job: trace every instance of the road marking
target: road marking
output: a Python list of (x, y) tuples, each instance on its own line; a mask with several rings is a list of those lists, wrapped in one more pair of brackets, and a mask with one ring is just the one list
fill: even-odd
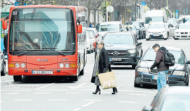
[(83, 93), (81, 92), (65, 92), (68, 94), (79, 93)]
[(50, 92), (34, 92), (34, 94), (50, 94)]
[(90, 99), (86, 99), (83, 101), (100, 101), (102, 100), (98, 100)]
[(117, 101), (119, 102), (126, 103), (130, 103), (134, 104), (138, 102), (125, 101)]
[(122, 91), (131, 92), (144, 93), (157, 93), (157, 91), (151, 90), (150, 92), (146, 91), (140, 91), (128, 90), (119, 90)]
[(41, 89), (49, 86), (54, 84), (56, 83), (52, 83), (47, 85), (46, 85), (36, 89), (34, 90), (40, 90)]
[(82, 83), (82, 84), (75, 86), (67, 86), (71, 89), (75, 89), (85, 87), (82, 85), (88, 84), (86, 83)]
[(17, 100), (13, 100), (16, 101), (32, 101), (32, 99), (15, 99)]
[(84, 107), (88, 106), (94, 103), (95, 102), (92, 102), (88, 103), (82, 106)]
[(76, 111), (80, 110), (82, 108), (75, 108), (77, 109), (73, 109)]
[(130, 95), (139, 96), (146, 96), (146, 94), (134, 94), (130, 93)]
[(11, 94), (9, 95), (13, 94), (14, 95), (19, 93), (1, 93), (4, 94)]
[(66, 99), (49, 99), (49, 101), (66, 101)]
[(1, 92), (4, 91), (32, 91), (30, 90), (1, 90)]

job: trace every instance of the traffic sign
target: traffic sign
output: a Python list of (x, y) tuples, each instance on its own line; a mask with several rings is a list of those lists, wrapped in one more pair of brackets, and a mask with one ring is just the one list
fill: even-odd
[(112, 12), (114, 11), (113, 5), (112, 7), (111, 5), (107, 7), (107, 11), (111, 13)]
[(19, 6), (19, 2), (17, 1), (15, 1), (15, 6)]
[(146, 5), (146, 2), (145, 1), (141, 1), (141, 5)]
[(179, 19), (179, 13), (177, 9), (176, 11), (176, 15), (175, 13), (177, 19), (178, 17)]

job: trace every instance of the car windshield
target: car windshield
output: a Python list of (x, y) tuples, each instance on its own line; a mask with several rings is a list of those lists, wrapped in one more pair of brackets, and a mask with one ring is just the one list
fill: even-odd
[(133, 44), (134, 42), (133, 38), (131, 34), (107, 34), (104, 39), (105, 44)]
[(107, 24), (105, 25), (101, 25), (100, 28), (100, 32), (109, 31), (119, 31), (119, 24)]
[(154, 29), (165, 28), (165, 25), (163, 24), (152, 24), (150, 25), (149, 25), (148, 29)]
[(140, 27), (138, 22), (133, 22), (133, 25), (136, 26), (137, 29), (139, 29), (139, 27)]
[(90, 36), (90, 37), (94, 37), (95, 36), (93, 31), (89, 30), (87, 30)]
[(148, 24), (152, 22), (164, 22), (164, 20), (163, 16), (156, 16), (154, 17), (146, 17), (145, 22), (145, 24)]
[(72, 12), (70, 9), (66, 9), (46, 8), (32, 8), (28, 9), (19, 9), (13, 10), (12, 18), (11, 22), (10, 43), (10, 51), (14, 52), (15, 51), (35, 51), (42, 50), (53, 49), (61, 51), (74, 51), (75, 49), (75, 39), (74, 24), (73, 19)]
[(181, 95), (177, 96), (179, 95), (168, 95), (165, 99), (163, 104), (162, 105), (161, 111), (189, 111), (190, 107), (189, 102), (190, 104), (190, 96), (186, 96), (182, 94)]
[[(169, 52), (173, 54), (175, 58), (175, 62), (178, 64), (184, 64), (185, 63), (183, 54), (179, 51), (175, 51), (171, 50), (171, 52), (169, 49)], [(145, 60), (150, 60), (155, 61), (156, 53), (153, 49), (149, 49), (144, 56), (143, 59), (143, 60), (147, 61)]]
[(190, 26), (188, 25), (179, 25), (179, 29), (190, 29)]

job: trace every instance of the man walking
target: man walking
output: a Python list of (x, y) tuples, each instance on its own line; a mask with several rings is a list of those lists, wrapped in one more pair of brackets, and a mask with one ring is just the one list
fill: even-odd
[(152, 69), (153, 71), (153, 68), (157, 67), (158, 72), (157, 83), (157, 89), (159, 90), (166, 85), (166, 74), (168, 73), (169, 67), (170, 66), (165, 65), (164, 60), (164, 53), (166, 49), (165, 47), (160, 47), (160, 45), (158, 44), (156, 44), (152, 47), (156, 53), (156, 58), (154, 63), (149, 70), (150, 73)]

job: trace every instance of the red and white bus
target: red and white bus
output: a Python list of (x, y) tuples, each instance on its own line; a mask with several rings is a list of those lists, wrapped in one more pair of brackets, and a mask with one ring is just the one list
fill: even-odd
[[(86, 37), (85, 30), (87, 17), (87, 10), (85, 7), (65, 6), (41, 5), (35, 5), (31, 6), (16, 6), (10, 8), (9, 23), (8, 43), (7, 47), (8, 61), (8, 74), (13, 75), (14, 81), (21, 81), (23, 76), (63, 76), (70, 77), (73, 81), (77, 81), (79, 75), (84, 75), (84, 68), (87, 61), (86, 50)], [(3, 21), (3, 29), (7, 29), (7, 23)]]

